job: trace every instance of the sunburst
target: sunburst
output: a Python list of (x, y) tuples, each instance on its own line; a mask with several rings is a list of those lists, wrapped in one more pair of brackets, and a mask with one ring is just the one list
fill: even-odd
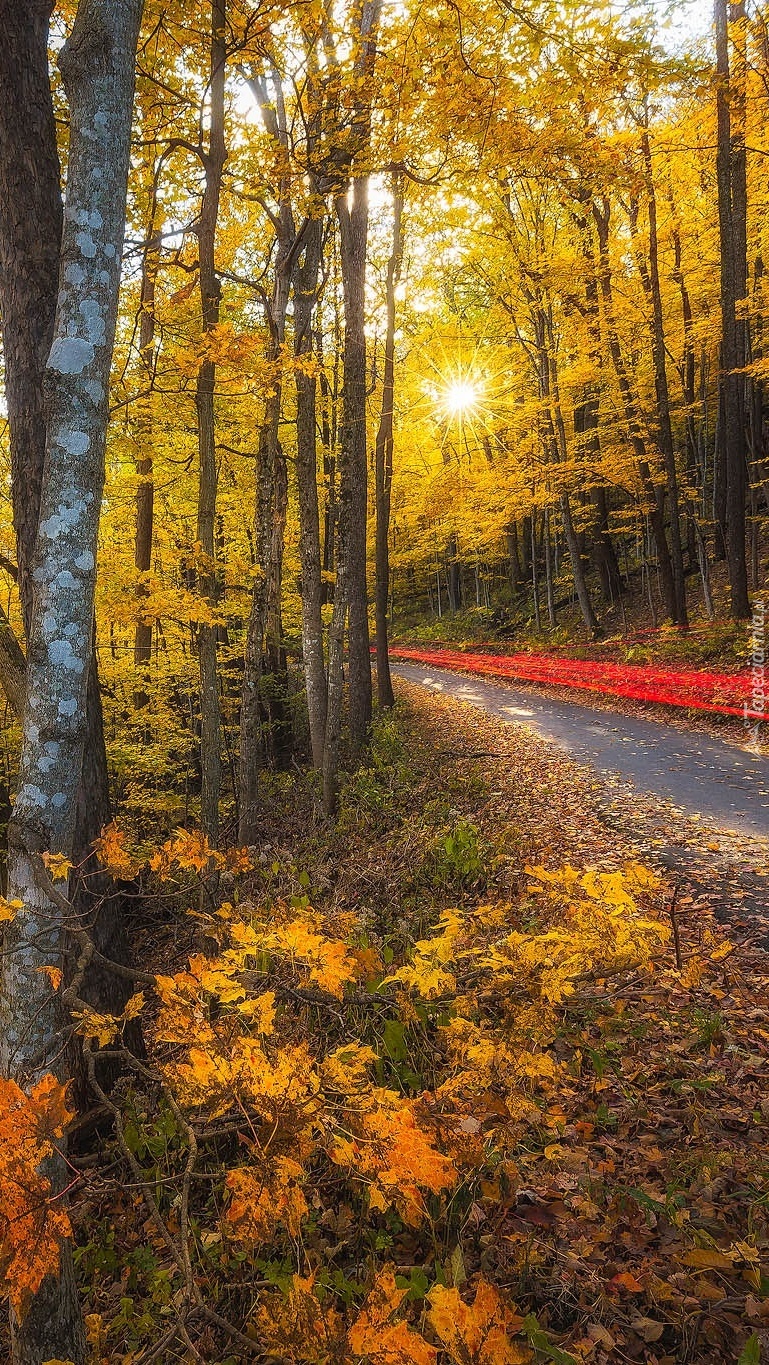
[(437, 405), (442, 416), (451, 421), (464, 422), (478, 412), (482, 405), (484, 396), (484, 387), (480, 379), (460, 372), (455, 376), (448, 378), (438, 392)]

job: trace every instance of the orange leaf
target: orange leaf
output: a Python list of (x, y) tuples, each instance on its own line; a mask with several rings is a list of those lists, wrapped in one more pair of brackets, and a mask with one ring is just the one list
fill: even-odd
[(531, 1350), (525, 1345), (510, 1339), (522, 1329), (523, 1320), (512, 1307), (508, 1307), (497, 1292), (484, 1278), (478, 1281), (474, 1303), (470, 1306), (463, 1301), (457, 1289), (436, 1285), (428, 1296), (431, 1304), (430, 1323), (440, 1338), (451, 1360), (460, 1365), (522, 1365), (532, 1359)]
[(349, 1346), (357, 1356), (363, 1356), (374, 1365), (437, 1365), (437, 1351), (403, 1321), (393, 1322), (393, 1317), (398, 1312), (407, 1291), (397, 1287), (392, 1266), (385, 1266), (379, 1274), (363, 1308), (348, 1334)]

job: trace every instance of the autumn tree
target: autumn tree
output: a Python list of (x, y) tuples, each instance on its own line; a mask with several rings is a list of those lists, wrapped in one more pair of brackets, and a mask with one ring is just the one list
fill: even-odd
[[(60, 963), (66, 919), (41, 855), (47, 851), (70, 858), (74, 848), (78, 792), (87, 732), (86, 701), (92, 653), (95, 570), (104, 460), (111, 355), (117, 317), (128, 169), (136, 48), (142, 1), (83, 0), (59, 62), (70, 108), (71, 129), (57, 306), (46, 368), (45, 463), (31, 576), (35, 585), (31, 608), (20, 781), (9, 835), (9, 893), (23, 905), (7, 933), (0, 985), (3, 1074), (29, 1082), (52, 1066), (61, 1067), (61, 1043), (55, 994), (44, 968)], [(47, 1278), (14, 1334), (14, 1361), (39, 1363), (59, 1353), (79, 1363), (85, 1352), (69, 1254), (63, 1254), (60, 1275)], [(61, 1184), (64, 1172), (54, 1158), (55, 1177)]]

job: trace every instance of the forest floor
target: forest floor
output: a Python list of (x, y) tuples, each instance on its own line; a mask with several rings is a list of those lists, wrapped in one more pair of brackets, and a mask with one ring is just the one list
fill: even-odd
[[(204, 1298), (261, 1345), (257, 1354), (285, 1365), (522, 1364), (757, 1365), (769, 1349), (769, 1177), (766, 1164), (769, 1052), (769, 962), (759, 925), (739, 905), (719, 924), (708, 891), (679, 868), (672, 880), (638, 892), (636, 907), (622, 887), (646, 885), (636, 865), (651, 862), (670, 813), (647, 798), (609, 792), (600, 777), (530, 730), (399, 680), (397, 714), (377, 722), (369, 757), (345, 781), (335, 824), (319, 815), (315, 778), (298, 770), (265, 778), (265, 822), (257, 872), (220, 887), (257, 924), (296, 915), (352, 941), (385, 966), (368, 983), (370, 1007), (359, 990), (323, 998), (273, 963), (258, 974), (277, 991), (280, 1036), (337, 1066), (363, 1044), (372, 1050), (377, 1080), (367, 1103), (407, 1106), (455, 1170), (451, 1192), (430, 1194), (421, 1220), (361, 1197), (360, 1168), (375, 1148), (360, 1148), (358, 1178), (317, 1146), (304, 1189), (312, 1210), (297, 1238), (276, 1227), (267, 1246), (239, 1248), (226, 1221), (225, 1172), (208, 1163), (193, 1199), (194, 1274)], [(202, 1360), (231, 1365), (249, 1357), (191, 1308), (173, 1347), (174, 1315), (186, 1300), (178, 1270), (142, 1204), (141, 1186), (110, 1138), (79, 1154), (82, 1184), (72, 1192), (78, 1271), (87, 1300), (95, 1363)], [(128, 1111), (132, 1148), (161, 1197), (171, 1244), (181, 1237), (177, 1212), (188, 1153), (150, 1085), (117, 1093)], [(148, 972), (179, 973), (207, 941), (183, 894), (138, 914), (134, 947)], [(653, 947), (602, 972), (605, 946), (627, 932)], [(705, 848), (711, 888), (722, 878), (720, 835)], [(222, 1161), (244, 1160), (250, 1131), (235, 1110), (233, 1132), (246, 1128)], [(158, 1053), (150, 1024), (148, 1069), (168, 1075), (169, 1051)], [(437, 1158), (421, 1153), (408, 1180), (429, 1180)], [(361, 1076), (344, 1112), (354, 1130)], [(210, 1025), (235, 1017), (219, 1004)], [(401, 973), (394, 992), (382, 973)], [(212, 1131), (227, 1131), (220, 1113)]]

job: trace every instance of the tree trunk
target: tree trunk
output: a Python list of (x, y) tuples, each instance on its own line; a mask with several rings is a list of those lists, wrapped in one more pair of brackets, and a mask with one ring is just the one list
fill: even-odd
[[(0, 231), (0, 311), (2, 315), (6, 397), (9, 418), (14, 516), (17, 542), (18, 581), (25, 632), (29, 639), (33, 602), (33, 573), (46, 442), (44, 382), (56, 315), (63, 218), (56, 134), (50, 91), (47, 43), (49, 4), (35, 0), (0, 0)], [(88, 673), (84, 770), (77, 799), (74, 853), (78, 865), (87, 861), (92, 843), (111, 818), (105, 742), (95, 655)], [(106, 875), (97, 872), (91, 859), (74, 893), (74, 909), (91, 924), (99, 949), (112, 959), (126, 964), (129, 956), (122, 914), (123, 904)], [(17, 714), (22, 717), (26, 670), (23, 654), (7, 622), (3, 624), (0, 664), (3, 685)], [(124, 980), (91, 967), (81, 992), (98, 1010), (120, 1013), (130, 988)], [(77, 1072), (76, 1101), (84, 1104), (89, 1093), (79, 1048), (70, 1049), (68, 1059)]]
[[(296, 466), (300, 529), (299, 545), (301, 570), (302, 648), (313, 766), (322, 769), (328, 699), (323, 642), (321, 556), (317, 472), (316, 403), (316, 381), (314, 376), (304, 371), (300, 365), (296, 370), (297, 434)], [(323, 245), (323, 222), (313, 218), (306, 231), (304, 261), (294, 278), (294, 350), (297, 357), (312, 354), (312, 324)]]
[(340, 437), (339, 470), (339, 519), (347, 517), (348, 561), (345, 569), (347, 580), (345, 591), (348, 609), (349, 709), (350, 742), (353, 754), (359, 753), (365, 741), (372, 715), (372, 691), (367, 584), (367, 453), (366, 388), (365, 285), (368, 229), (368, 176), (352, 179), (350, 192), (336, 199), (336, 210), (340, 233), (340, 256), (344, 301), (343, 407)]
[[(140, 451), (136, 466), (138, 481), (135, 509), (135, 567), (138, 574), (146, 574), (151, 570), (154, 515), (153, 437), (151, 407), (155, 373), (155, 291), (160, 244), (155, 222), (157, 196), (154, 192), (142, 265), (139, 342), (140, 356), (149, 392), (142, 400), (142, 413), (138, 424)], [(152, 622), (140, 619), (136, 624), (134, 640), (134, 661), (136, 672), (134, 704), (138, 710), (143, 708), (149, 703), (147, 669), (152, 653)], [(147, 594), (146, 586), (140, 581), (137, 586), (138, 607)]]
[(447, 589), (449, 601), (449, 608), (452, 613), (458, 613), (462, 607), (462, 587), (458, 545), (456, 533), (452, 531), (446, 549), (447, 571)]
[[(579, 538), (574, 527), (568, 491), (564, 486), (559, 497), (563, 527), (568, 549), (574, 584), (583, 620), (593, 639), (599, 638), (603, 633), (594, 610), (587, 583)], [(544, 359), (544, 378), (545, 390), (543, 396), (549, 404), (548, 420), (551, 428), (555, 454), (562, 464), (566, 463), (568, 456), (566, 432), (561, 403), (557, 362), (551, 324), (548, 320), (546, 336), (548, 343)]]
[[(205, 185), (197, 229), (199, 245), (199, 276), (203, 333), (209, 332), (219, 325), (221, 290), (215, 259), (217, 226), (223, 171), (227, 155), (225, 141), (226, 0), (211, 0), (210, 92), (209, 139), (205, 162)], [(215, 401), (216, 363), (206, 358), (199, 367), (195, 395), (198, 431), (199, 479), (197, 518), (197, 537), (203, 562), (198, 575), (201, 594), (213, 610), (217, 599), (215, 564), (215, 528), (218, 474), (216, 448)], [(221, 776), (221, 720), (217, 654), (217, 627), (201, 623), (196, 630), (201, 696), (201, 827), (213, 846), (218, 841)]]
[(13, 514), (17, 541), (18, 586), (26, 632), (28, 636), (32, 609), (31, 561), (37, 534), (45, 444), (45, 417), (42, 379), (52, 340), (58, 286), (62, 220), (59, 164), (48, 68), (48, 23), (52, 5), (46, 0), (0, 0), (0, 284), (6, 400), (9, 418)]
[(604, 198), (601, 203), (593, 203), (593, 215), (597, 230), (599, 250), (599, 287), (604, 309), (604, 319), (609, 350), (617, 378), (627, 429), (637, 464), (656, 545), (662, 593), (667, 613), (674, 620), (677, 609), (672, 565), (665, 527), (665, 490), (653, 477), (649, 466), (647, 449), (639, 419), (637, 400), (632, 388), (622, 352), (615, 318), (609, 252), (609, 232), (610, 210), (609, 202)]
[(541, 616), (539, 598), (536, 535), (536, 512), (532, 510), (530, 525), (531, 535), (531, 568), (535, 625), (538, 633), (541, 629)]
[[(351, 747), (354, 755), (360, 752), (370, 724), (372, 705), (370, 646), (368, 624), (366, 566), (367, 512), (365, 286), (368, 227), (368, 176), (355, 174), (354, 158), (369, 149), (377, 34), (382, 0), (364, 0), (356, 13), (356, 27), (352, 35), (354, 84), (347, 140), (352, 149), (340, 151), (347, 184), (334, 200), (339, 233), (344, 315), (343, 393), (339, 451), (336, 575), (333, 614), (329, 633), (328, 706), (323, 765), (324, 808), (329, 815), (336, 807), (341, 733), (343, 678), (343, 650), (345, 623), (349, 618), (349, 711)], [(334, 167), (333, 180), (340, 181), (338, 166)]]
[(402, 256), (403, 185), (401, 176), (394, 174), (392, 185), (393, 207), (393, 231), (391, 252), (388, 262), (386, 284), (386, 326), (381, 414), (375, 449), (376, 507), (376, 644), (378, 700), (381, 708), (391, 708), (394, 703), (389, 657), (388, 622), (390, 583), (389, 541), (391, 496), (393, 465), (394, 381), (396, 289), (400, 279)]
[(649, 228), (649, 259), (648, 272), (642, 271), (642, 282), (652, 306), (651, 340), (659, 436), (665, 469), (670, 513), (671, 562), (676, 602), (675, 621), (685, 629), (688, 625), (680, 515), (678, 480), (670, 408), (670, 400), (666, 364), (666, 347), (660, 282), (656, 192), (653, 175), (651, 149), (648, 128), (644, 126), (641, 137), (641, 145), (644, 167)]
[[(263, 757), (273, 766), (284, 759), (290, 747), (287, 668), (282, 639), (281, 602), (284, 541), (288, 494), (286, 462), (279, 436), (282, 401), (282, 352), (293, 269), (309, 219), (297, 235), (292, 208), (290, 175), (280, 176), (277, 212), (271, 215), (277, 243), (272, 295), (267, 312), (269, 336), (265, 357), (273, 372), (259, 436), (256, 505), (257, 556), (261, 573), (254, 585), (245, 654), (240, 727), (239, 836), (243, 843), (255, 843), (258, 826), (258, 770)], [(289, 134), (280, 73), (271, 69), (271, 89), (263, 75), (249, 77), (249, 84), (259, 105), (265, 127), (286, 163), (290, 159)], [(264, 685), (265, 675), (269, 675), (269, 686)]]
[(543, 531), (545, 574), (546, 598), (549, 625), (553, 628), (556, 624), (555, 597), (554, 599), (550, 523), (550, 516), (549, 507), (545, 506), (543, 517)]
[(508, 573), (512, 597), (517, 595), (523, 574), (520, 565), (518, 541), (518, 524), (514, 520), (509, 523), (506, 533), (507, 554), (508, 562)]
[[(9, 893), (25, 905), (7, 930), (0, 979), (0, 1016), (3, 1072), (28, 1084), (43, 1071), (62, 1068), (57, 999), (42, 968), (62, 960), (63, 914), (50, 889), (40, 854), (48, 849), (71, 857), (75, 843), (78, 793), (87, 733), (86, 705), (91, 659), (96, 550), (103, 481), (110, 367), (117, 314), (128, 171), (136, 46), (142, 0), (81, 0), (72, 32), (59, 60), (71, 111), (68, 181), (54, 337), (46, 368), (47, 426), (45, 471), (33, 568), (35, 592), (30, 621), (27, 680), (19, 787), (9, 833)], [(86, 1352), (69, 1247), (64, 1246), (59, 1274), (47, 1277), (23, 1323), (13, 1325), (13, 1358), (16, 1365), (38, 1365), (54, 1356), (81, 1364)], [(50, 1174), (61, 1189), (65, 1179), (63, 1161), (53, 1159)]]
[[(732, 118), (727, 0), (715, 0), (717, 71), (717, 153), (716, 160), (721, 264), (720, 271), (722, 324), (721, 383), (723, 421), (721, 435), (725, 492), (725, 537), (732, 617), (745, 620), (750, 614), (748, 591), (746, 547), (746, 450), (741, 367), (745, 364), (744, 324), (737, 319), (737, 304), (746, 292), (746, 254), (744, 220), (745, 143), (741, 120)], [(744, 17), (744, 3), (733, 7), (737, 17)]]
[(593, 548), (604, 600), (611, 603), (615, 598), (621, 598), (624, 587), (614, 544), (610, 535), (606, 490), (597, 471), (601, 461), (601, 448), (599, 432), (603, 359), (598, 286), (594, 265), (592, 237), (583, 204), (575, 216), (580, 235), (582, 253), (585, 263), (585, 310), (589, 341), (589, 357), (595, 376), (587, 385), (583, 401), (574, 411), (574, 427), (580, 453), (592, 462), (591, 481), (591, 495), (595, 508), (596, 524)]

